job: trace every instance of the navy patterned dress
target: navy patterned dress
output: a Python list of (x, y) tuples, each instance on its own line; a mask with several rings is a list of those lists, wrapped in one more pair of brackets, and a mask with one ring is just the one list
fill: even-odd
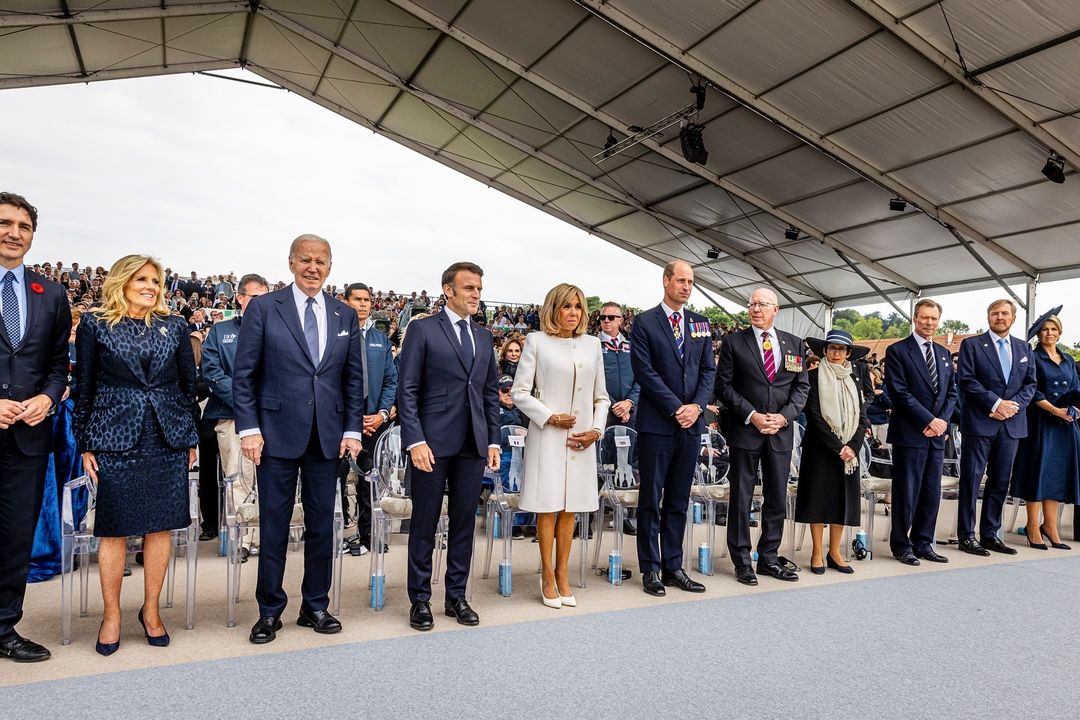
[(101, 537), (135, 536), (189, 526), (187, 449), (197, 445), (194, 357), (186, 324), (178, 317), (156, 318), (150, 327), (140, 320), (125, 318), (113, 328), (99, 318), (84, 318), (78, 327), (76, 342), (78, 383), (75, 426), (79, 452), (94, 451), (99, 467), (94, 535)]
[(1068, 354), (1059, 350), (1062, 362), (1055, 364), (1042, 347), (1038, 345), (1033, 352), (1036, 361), (1037, 391), (1028, 409), (1028, 436), (1020, 441), (1013, 468), (1011, 495), (1029, 501), (1055, 500), (1074, 504), (1080, 501), (1080, 420), (1069, 422), (1054, 417), (1034, 403), (1043, 399), (1055, 405), (1068, 391), (1080, 391), (1080, 383), (1075, 362)]

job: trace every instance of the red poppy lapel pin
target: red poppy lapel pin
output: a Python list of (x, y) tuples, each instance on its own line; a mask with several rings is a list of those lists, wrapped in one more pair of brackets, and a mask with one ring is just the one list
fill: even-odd
[(30, 289), (37, 294), (44, 294), (44, 286), (37, 282), (32, 282), (30, 285)]

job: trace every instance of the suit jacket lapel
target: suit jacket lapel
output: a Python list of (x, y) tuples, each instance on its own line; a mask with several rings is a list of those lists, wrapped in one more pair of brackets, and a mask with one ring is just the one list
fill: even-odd
[[(752, 327), (744, 332), (744, 337), (751, 356), (755, 358), (757, 366), (761, 373), (762, 377), (766, 383), (770, 382), (765, 371), (763, 353), (758, 346), (756, 333), (758, 332), (756, 328)], [(775, 336), (775, 332), (770, 333)]]
[[(327, 331), (325, 347), (320, 361), (318, 365), (317, 371), (321, 370), (326, 363), (336, 343), (342, 339), (337, 336), (343, 329), (347, 331), (347, 326), (343, 325), (341, 320), (340, 311), (332, 308), (329, 303), (329, 296), (323, 293), (322, 298), (323, 304), (326, 310), (326, 327)], [(345, 341), (349, 340), (346, 336)], [(363, 351), (366, 353), (366, 347)]]
[(304, 355), (311, 361), (306, 341), (295, 306), (292, 300), (292, 287), (287, 287), (277, 299), (277, 311), (298, 344)]
[[(921, 340), (913, 336), (909, 336), (910, 346), (916, 357), (916, 364), (921, 368), (920, 373), (925, 380), (928, 386), (932, 388), (932, 382), (929, 369), (926, 363)], [(931, 348), (935, 363), (937, 363), (937, 354), (933, 346)], [(940, 381), (941, 376), (940, 367), (938, 367), (939, 387), (939, 391), (942, 384)]]
[[(665, 311), (662, 306), (657, 306), (656, 311), (656, 318), (662, 332), (667, 338), (677, 361), (681, 364), (685, 358), (679, 356), (678, 348), (670, 321)], [(686, 348), (686, 340), (684, 336), (684, 356)]]
[(26, 294), (27, 317), (22, 340), (24, 345), (34, 326), (37, 318), (41, 311), (42, 304), (44, 301), (44, 292), (40, 293), (34, 292), (31, 287), (35, 282), (42, 285), (47, 282), (45, 278), (27, 270), (24, 274), (26, 285), (24, 289)]
[[(984, 354), (997, 374), (1002, 374), (1001, 364), (997, 353), (997, 349), (994, 341), (996, 336), (989, 332), (980, 336), (981, 344), (981, 349)], [(1004, 381), (1007, 383), (1008, 379), (1004, 377)]]
[[(463, 368), (469, 375), (470, 369), (467, 365), (464, 351), (460, 342), (447, 314), (444, 311), (439, 313), (439, 323), (448, 341), (459, 359)], [(474, 367), (475, 365), (475, 351), (474, 353)], [(467, 326), (471, 325), (467, 323)]]

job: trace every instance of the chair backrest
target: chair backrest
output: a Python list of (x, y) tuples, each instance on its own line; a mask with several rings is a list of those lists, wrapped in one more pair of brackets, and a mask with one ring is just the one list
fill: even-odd
[(796, 421), (793, 428), (793, 449), (791, 457), (790, 472), (790, 478), (797, 479), (799, 472), (799, 468), (801, 464), (802, 444), (805, 433), (805, 427)]
[(505, 475), (500, 471), (500, 481), (503, 491), (511, 493), (520, 493), (524, 469), (523, 459), (524, 453), (524, 443), (527, 429), (517, 425), (507, 425), (501, 427), (500, 436), (501, 449), (503, 453), (510, 452), (510, 462), (509, 467)]
[(961, 433), (958, 425), (950, 423), (947, 433), (946, 452), (943, 461), (943, 468), (949, 468), (943, 473), (952, 476), (959, 477), (961, 450)]
[(859, 455), (858, 454), (860, 478), (865, 478), (869, 476), (870, 465), (872, 456), (869, 440), (867, 438), (860, 448)]
[(398, 497), (408, 497), (407, 485), (405, 481), (407, 461), (407, 457), (402, 448), (400, 427), (395, 424), (382, 434), (376, 444), (374, 456), (374, 471), (372, 477), (373, 492), (380, 498), (388, 495)]
[(730, 466), (730, 451), (725, 439), (720, 432), (711, 428), (708, 432), (702, 434), (697, 467), (699, 482), (705, 485), (715, 485), (726, 481)]
[(602, 474), (610, 479), (613, 488), (619, 490), (636, 488), (639, 482), (635, 466), (637, 462), (637, 434), (635, 430), (622, 425), (618, 425), (607, 428), (600, 442), (598, 461)]
[[(93, 529), (87, 527), (88, 521), (92, 523), (93, 514), (91, 512), (96, 506), (96, 486), (87, 474), (65, 482), (63, 489), (61, 512), (62, 528), (62, 535), (72, 536), (78, 533), (86, 533)], [(88, 500), (85, 513), (77, 522), (75, 518), (73, 492), (85, 486), (88, 490)]]

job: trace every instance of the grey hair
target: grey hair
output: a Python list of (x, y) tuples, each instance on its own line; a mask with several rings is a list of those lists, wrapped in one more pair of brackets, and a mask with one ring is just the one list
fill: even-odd
[(312, 234), (302, 234), (294, 239), (290, 245), (289, 254), (289, 259), (295, 259), (297, 255), (298, 249), (302, 243), (313, 242), (322, 244), (325, 248), (330, 259), (332, 262), (332, 253), (330, 243), (325, 239), (319, 236)]

